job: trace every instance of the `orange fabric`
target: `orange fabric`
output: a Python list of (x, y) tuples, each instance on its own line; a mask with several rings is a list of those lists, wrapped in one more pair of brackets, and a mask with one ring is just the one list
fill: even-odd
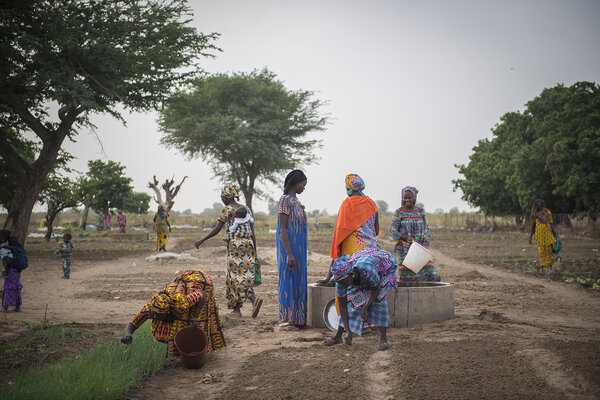
[(365, 194), (364, 196), (350, 196), (345, 199), (340, 206), (330, 252), (330, 258), (337, 259), (339, 246), (348, 236), (362, 225), (373, 215), (377, 212), (377, 207), (375, 202)]

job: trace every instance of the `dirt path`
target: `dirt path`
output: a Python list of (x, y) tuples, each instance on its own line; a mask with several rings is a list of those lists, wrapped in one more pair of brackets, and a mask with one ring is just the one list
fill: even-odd
[[(255, 290), (265, 301), (259, 317), (255, 319), (246, 317), (230, 322), (226, 328), (227, 347), (211, 355), (205, 367), (199, 371), (186, 370), (176, 363), (161, 372), (127, 395), (132, 399), (166, 398), (187, 399), (211, 398), (286, 399), (339, 398), (451, 398), (594, 398), (600, 395), (600, 296), (576, 287), (492, 268), (467, 264), (438, 252), (436, 261), (444, 281), (454, 283), (456, 319), (405, 329), (389, 329), (390, 352), (377, 352), (377, 334), (356, 339), (352, 347), (341, 345), (325, 348), (319, 343), (332, 333), (323, 329), (310, 329), (294, 332), (280, 332), (277, 325), (277, 281), (275, 248), (259, 248), (264, 283)], [(43, 317), (48, 303), (47, 319), (83, 322), (116, 322), (125, 325), (155, 291), (159, 290), (179, 271), (198, 266), (214, 277), (218, 304), (224, 304), (224, 246), (186, 250), (199, 261), (147, 261), (143, 258), (125, 258), (109, 262), (79, 262), (74, 254), (71, 280), (62, 280), (59, 260), (32, 259), (31, 266), (23, 275), (24, 313), (8, 313), (9, 325), (3, 334), (13, 334), (21, 329), (18, 321), (39, 322)], [(309, 282), (325, 276), (328, 266), (328, 257), (312, 253), (309, 265)], [(250, 309), (248, 305), (241, 310), (247, 315)]]

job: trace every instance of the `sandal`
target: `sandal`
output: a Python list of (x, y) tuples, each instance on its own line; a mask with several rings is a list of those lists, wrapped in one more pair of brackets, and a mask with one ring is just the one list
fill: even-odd
[(259, 298), (256, 298), (254, 305), (253, 311), (251, 316), (253, 317), (251, 318), (256, 318), (260, 310), (263, 300)]
[(299, 330), (299, 328), (293, 325), (288, 324), (288, 325), (281, 326), (280, 329), (282, 331), (295, 331)]

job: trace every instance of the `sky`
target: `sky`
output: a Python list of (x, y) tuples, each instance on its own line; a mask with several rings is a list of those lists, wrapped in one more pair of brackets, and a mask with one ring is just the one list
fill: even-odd
[[(302, 167), (308, 178), (307, 190), (299, 196), (307, 210), (324, 209), (333, 215), (345, 197), (344, 178), (347, 173), (358, 173), (366, 182), (365, 194), (376, 200), (385, 200), (392, 210), (399, 207), (401, 188), (410, 185), (419, 188), (418, 200), (429, 210), (471, 209), (453, 189), (452, 179), (460, 178), (454, 165), (466, 163), (478, 140), (492, 137), (491, 130), (504, 113), (524, 109), (524, 105), (547, 87), (584, 81), (600, 83), (600, 1), (563, 0), (515, 1), (402, 1), (224, 0), (220, 1), (189, 1), (194, 14), (191, 24), (203, 33), (218, 32), (221, 36), (214, 44), (222, 49), (214, 59), (205, 59), (200, 63), (208, 73), (249, 71), (266, 67), (277, 75), (289, 89), (314, 91), (316, 97), (329, 103), (322, 111), (331, 118), (326, 131), (311, 135), (322, 140), (318, 163)], [(91, 119), (98, 126), (96, 133), (84, 131), (72, 142), (66, 142), (64, 148), (77, 157), (72, 166), (80, 171), (86, 171), (87, 161), (93, 159), (114, 160), (126, 165), (126, 174), (133, 178), (134, 190), (152, 193), (146, 186), (155, 174), (160, 181), (173, 177), (178, 181), (188, 176), (175, 200), (174, 210), (200, 212), (220, 200), (220, 182), (214, 178), (208, 164), (199, 159), (187, 160), (182, 154), (161, 145), (156, 113), (124, 113), (126, 125), (107, 115), (96, 115)], [(274, 200), (280, 197), (282, 187), (273, 185), (265, 188)], [(254, 199), (254, 211), (267, 211), (267, 201)]]

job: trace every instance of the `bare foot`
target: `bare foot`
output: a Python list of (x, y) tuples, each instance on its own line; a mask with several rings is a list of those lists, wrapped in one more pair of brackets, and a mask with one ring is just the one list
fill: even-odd
[(327, 346), (332, 346), (338, 344), (339, 344), (343, 341), (339, 338), (337, 337), (333, 337), (324, 341), (324, 345)]
[(380, 342), (378, 350), (380, 351), (384, 351), (389, 349), (389, 346), (387, 342), (383, 341), (381, 342)]
[(236, 318), (241, 318), (242, 316), (242, 315), (241, 311), (237, 310), (234, 310), (226, 315), (229, 317)]
[(21, 306), (17, 306), (16, 308), (15, 306), (14, 312), (20, 312), (22, 311), (20, 307)]

